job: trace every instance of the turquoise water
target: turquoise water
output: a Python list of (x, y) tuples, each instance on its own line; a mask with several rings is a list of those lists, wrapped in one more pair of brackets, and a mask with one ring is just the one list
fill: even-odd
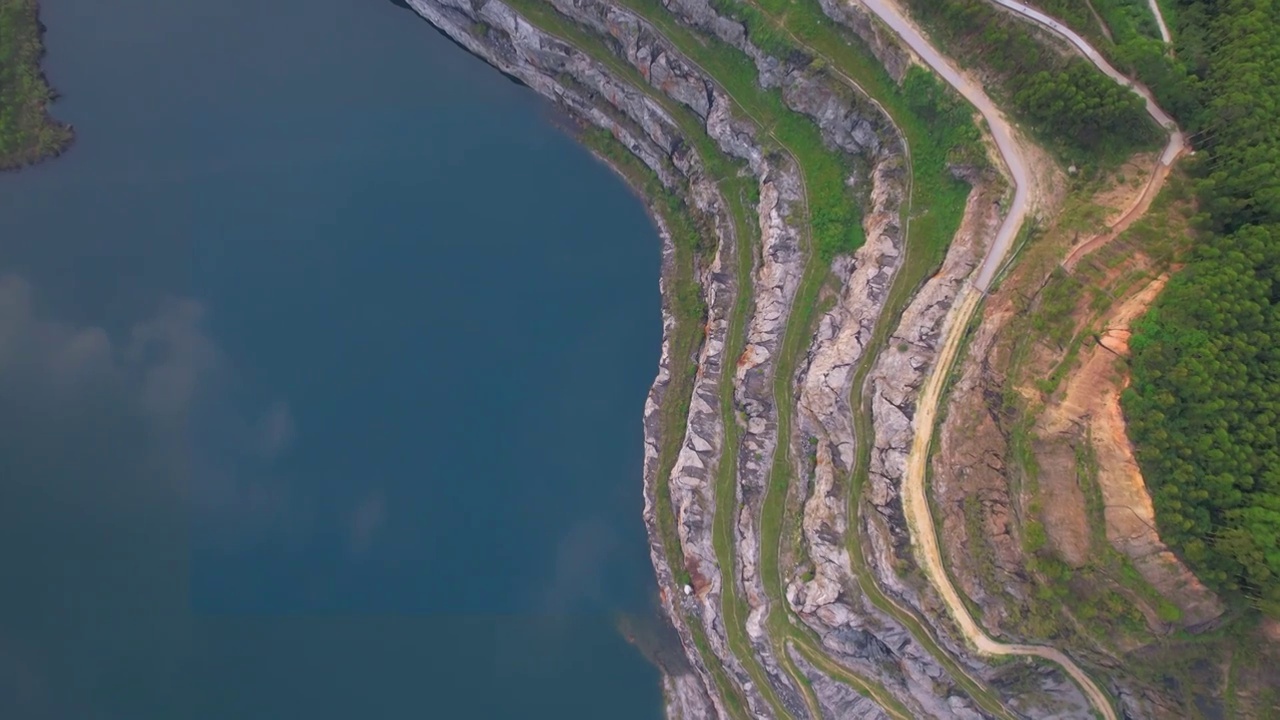
[(48, 75), (63, 96), (55, 113), (77, 127), (77, 146), (57, 161), (0, 178), (0, 559), (8, 581), (0, 599), (0, 718), (658, 718), (658, 674), (615, 628), (618, 613), (649, 613), (654, 586), (640, 517), (641, 411), (659, 346), (658, 240), (640, 205), (619, 180), (558, 130), (550, 106), (456, 47), (410, 12), (384, 0), (177, 3), (166, 0), (43, 0)]

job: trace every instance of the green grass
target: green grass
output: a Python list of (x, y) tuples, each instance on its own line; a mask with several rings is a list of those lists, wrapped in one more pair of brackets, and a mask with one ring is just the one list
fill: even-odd
[(1109, 27), (1117, 41), (1123, 43), (1129, 36), (1136, 35), (1159, 41), (1161, 37), (1157, 20), (1146, 0), (1091, 0), (1095, 8)]
[(631, 8), (650, 22), (688, 57), (714, 78), (756, 124), (786, 147), (800, 165), (808, 191), (808, 205), (812, 240), (819, 256), (826, 261), (840, 254), (854, 251), (865, 242), (857, 199), (844, 182), (850, 170), (843, 157), (826, 148), (818, 127), (812, 120), (789, 109), (785, 104), (779, 90), (768, 90), (759, 86), (755, 65), (744, 53), (715, 38), (696, 34), (682, 25), (656, 0), (622, 0), (619, 4)]
[(55, 95), (41, 72), (39, 62), (43, 52), (36, 0), (0, 0), (0, 170), (21, 167), (58, 154), (71, 143), (73, 136), (70, 126), (53, 121), (46, 109)]
[(917, 68), (908, 73), (905, 87), (896, 83), (866, 47), (862, 40), (824, 15), (815, 0), (757, 0), (753, 3), (740, 3), (753, 41), (767, 32), (772, 36), (782, 33), (794, 48), (824, 60), (831, 72), (846, 76), (883, 107), (910, 145), (913, 188), (913, 206), (923, 210), (912, 221), (912, 243), (930, 247), (924, 261), (934, 267), (941, 261), (958, 225), (970, 187), (950, 174), (948, 164), (953, 162), (980, 165), (986, 163), (970, 107), (947, 90), (932, 74)]

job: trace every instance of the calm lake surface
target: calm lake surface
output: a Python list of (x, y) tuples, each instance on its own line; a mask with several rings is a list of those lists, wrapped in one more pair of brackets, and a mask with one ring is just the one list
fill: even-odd
[(659, 242), (640, 204), (616, 177), (556, 128), (547, 104), (455, 46), (410, 12), (386, 0), (286, 0), (201, 3), (166, 0), (42, 0), (49, 79), (63, 95), (54, 112), (77, 127), (78, 143), (64, 158), (0, 179), (0, 556), (7, 583), (0, 597), (0, 718), (26, 719), (658, 718), (659, 675), (616, 629), (618, 613), (650, 614), (654, 587), (641, 518), (642, 401), (657, 368)]

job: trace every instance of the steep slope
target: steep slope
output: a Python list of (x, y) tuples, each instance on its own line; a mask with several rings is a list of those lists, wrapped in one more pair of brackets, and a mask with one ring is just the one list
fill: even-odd
[[(1048, 224), (1060, 201), (1050, 163), (1001, 111), (982, 83), (941, 52), (888, 0), (406, 0), (414, 10), (472, 51), (565, 109), (583, 125), (582, 139), (647, 197), (663, 243), (664, 338), (657, 378), (645, 407), (645, 512), (660, 602), (688, 661), (663, 664), (668, 716), (696, 718), (809, 717), (973, 718), (1076, 717), (1148, 712), (1118, 654), (1025, 634), (998, 641), (988, 632), (1005, 629), (1009, 607), (964, 567), (952, 577), (964, 555), (938, 541), (927, 477), (935, 423), (940, 425), (944, 454), (957, 443), (947, 391), (952, 366), (964, 355), (963, 378), (1003, 327), (984, 321), (975, 351), (965, 357), (970, 327), (1034, 214)], [(1147, 92), (1104, 87), (1120, 75), (1080, 37), (1031, 10), (1037, 28), (1018, 43), (1045, 43), (1047, 74), (1075, 51), (1086, 58), (1058, 76), (1079, 84), (1063, 92), (1096, 92), (1123, 113), (1144, 108), (1170, 140), (1124, 222), (1133, 222), (1153, 203), (1184, 138)], [(984, 491), (1001, 506), (1012, 534), (1021, 510), (1007, 479), (1019, 447), (1006, 441), (986, 463), (995, 474)], [(1002, 572), (1043, 574), (1047, 562), (1010, 533), (997, 559)], [(1121, 229), (1054, 248), (1070, 269), (1109, 249)], [(941, 528), (954, 527), (956, 490), (968, 484), (940, 472)], [(1035, 102), (1054, 102), (1059, 88), (1043, 86)], [(992, 662), (995, 655), (1027, 656), (1029, 661)]]

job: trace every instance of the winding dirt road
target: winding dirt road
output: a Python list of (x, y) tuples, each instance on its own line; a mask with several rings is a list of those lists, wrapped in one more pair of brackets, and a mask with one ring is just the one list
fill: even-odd
[[(1158, 106), (1152, 93), (1146, 87), (1136, 83), (1113, 66), (1080, 35), (1048, 15), (1017, 0), (989, 0), (993, 3), (1024, 17), (1054, 33), (1071, 44), (1100, 70), (1118, 83), (1132, 90), (1144, 100), (1146, 111), (1170, 136), (1161, 158), (1161, 164), (1170, 165), (1185, 146), (1185, 138), (1172, 117)], [(1150, 0), (1163, 36), (1168, 44), (1168, 30), (1154, 0)]]
[(917, 558), (947, 605), (962, 634), (983, 654), (1035, 656), (1057, 664), (1079, 685), (1094, 708), (1107, 720), (1118, 720), (1108, 695), (1066, 654), (1052, 647), (1003, 643), (988, 637), (970, 613), (946, 573), (926, 494), (925, 471), (930, 443), (940, 397), (948, 373), (936, 370), (951, 367), (963, 343), (965, 324), (954, 321), (970, 318), (981, 302), (982, 294), (966, 285), (953, 311), (952, 330), (946, 334), (946, 342), (939, 352), (935, 367), (921, 393), (918, 411), (914, 420), (916, 429), (908, 462), (907, 476), (903, 484), (903, 504), (919, 554)]
[(1076, 663), (1055, 648), (1001, 643), (990, 638), (976, 622), (945, 571), (927, 497), (925, 472), (942, 386), (964, 340), (964, 331), (1023, 224), (1027, 210), (1030, 180), (1025, 160), (1015, 139), (1009, 122), (981, 89), (938, 52), (890, 0), (860, 0), (903, 39), (931, 67), (976, 107), (986, 120), (1015, 187), (1014, 198), (973, 284), (965, 283), (950, 314), (949, 327), (931, 373), (920, 395), (913, 424), (915, 431), (902, 488), (903, 506), (919, 561), (964, 636), (979, 652), (990, 655), (1018, 655), (1037, 656), (1059, 664), (1081, 687), (1094, 707), (1108, 720), (1118, 720), (1108, 696)]
[[(902, 487), (903, 506), (919, 561), (965, 638), (983, 654), (1035, 656), (1058, 664), (1079, 685), (1094, 708), (1105, 720), (1118, 720), (1109, 695), (1066, 654), (1052, 647), (1003, 643), (990, 638), (972, 616), (945, 570), (928, 500), (925, 480), (928, 455), (944, 383), (964, 341), (965, 331), (1024, 222), (1028, 204), (1029, 172), (1009, 122), (981, 89), (935, 49), (892, 0), (858, 0), (900, 36), (918, 56), (971, 103), (986, 120), (1015, 188), (1013, 202), (972, 284), (964, 285), (949, 316), (947, 329), (932, 370), (920, 394), (913, 423), (915, 431)], [(1169, 141), (1161, 156), (1159, 165), (1143, 195), (1151, 198), (1167, 175), (1167, 168), (1185, 148), (1185, 138), (1172, 119), (1155, 102), (1150, 92), (1125, 77), (1078, 35), (1050, 17), (1015, 0), (991, 0), (997, 4), (1026, 17), (1066, 39), (1102, 71), (1141, 96), (1151, 117), (1169, 133)], [(1168, 34), (1157, 8), (1162, 34)]]
[(1015, 188), (1014, 197), (1004, 222), (1000, 227), (974, 283), (981, 291), (985, 292), (1012, 244), (1023, 223), (1029, 203), (1028, 191), (1030, 179), (1025, 160), (1013, 136), (1010, 124), (981, 88), (958, 70), (951, 61), (936, 50), (891, 0), (858, 0), (901, 37), (918, 56), (971, 103), (987, 121), (999, 151), (1007, 166)]
[[(1148, 88), (1134, 82), (1116, 69), (1079, 35), (1047, 15), (1016, 0), (989, 0), (1002, 7), (1011, 10), (1053, 32), (1069, 42), (1097, 67), (1117, 82), (1129, 88), (1143, 99), (1147, 113), (1168, 133), (1168, 141), (1143, 192), (1121, 219), (1108, 231), (1072, 250), (1062, 263), (1069, 272), (1082, 257), (1110, 242), (1134, 220), (1144, 214), (1166, 179), (1173, 163), (1187, 148), (1185, 136), (1170, 115), (1158, 106), (1153, 95)], [(1171, 42), (1168, 28), (1155, 0), (1148, 0), (1165, 44)]]

